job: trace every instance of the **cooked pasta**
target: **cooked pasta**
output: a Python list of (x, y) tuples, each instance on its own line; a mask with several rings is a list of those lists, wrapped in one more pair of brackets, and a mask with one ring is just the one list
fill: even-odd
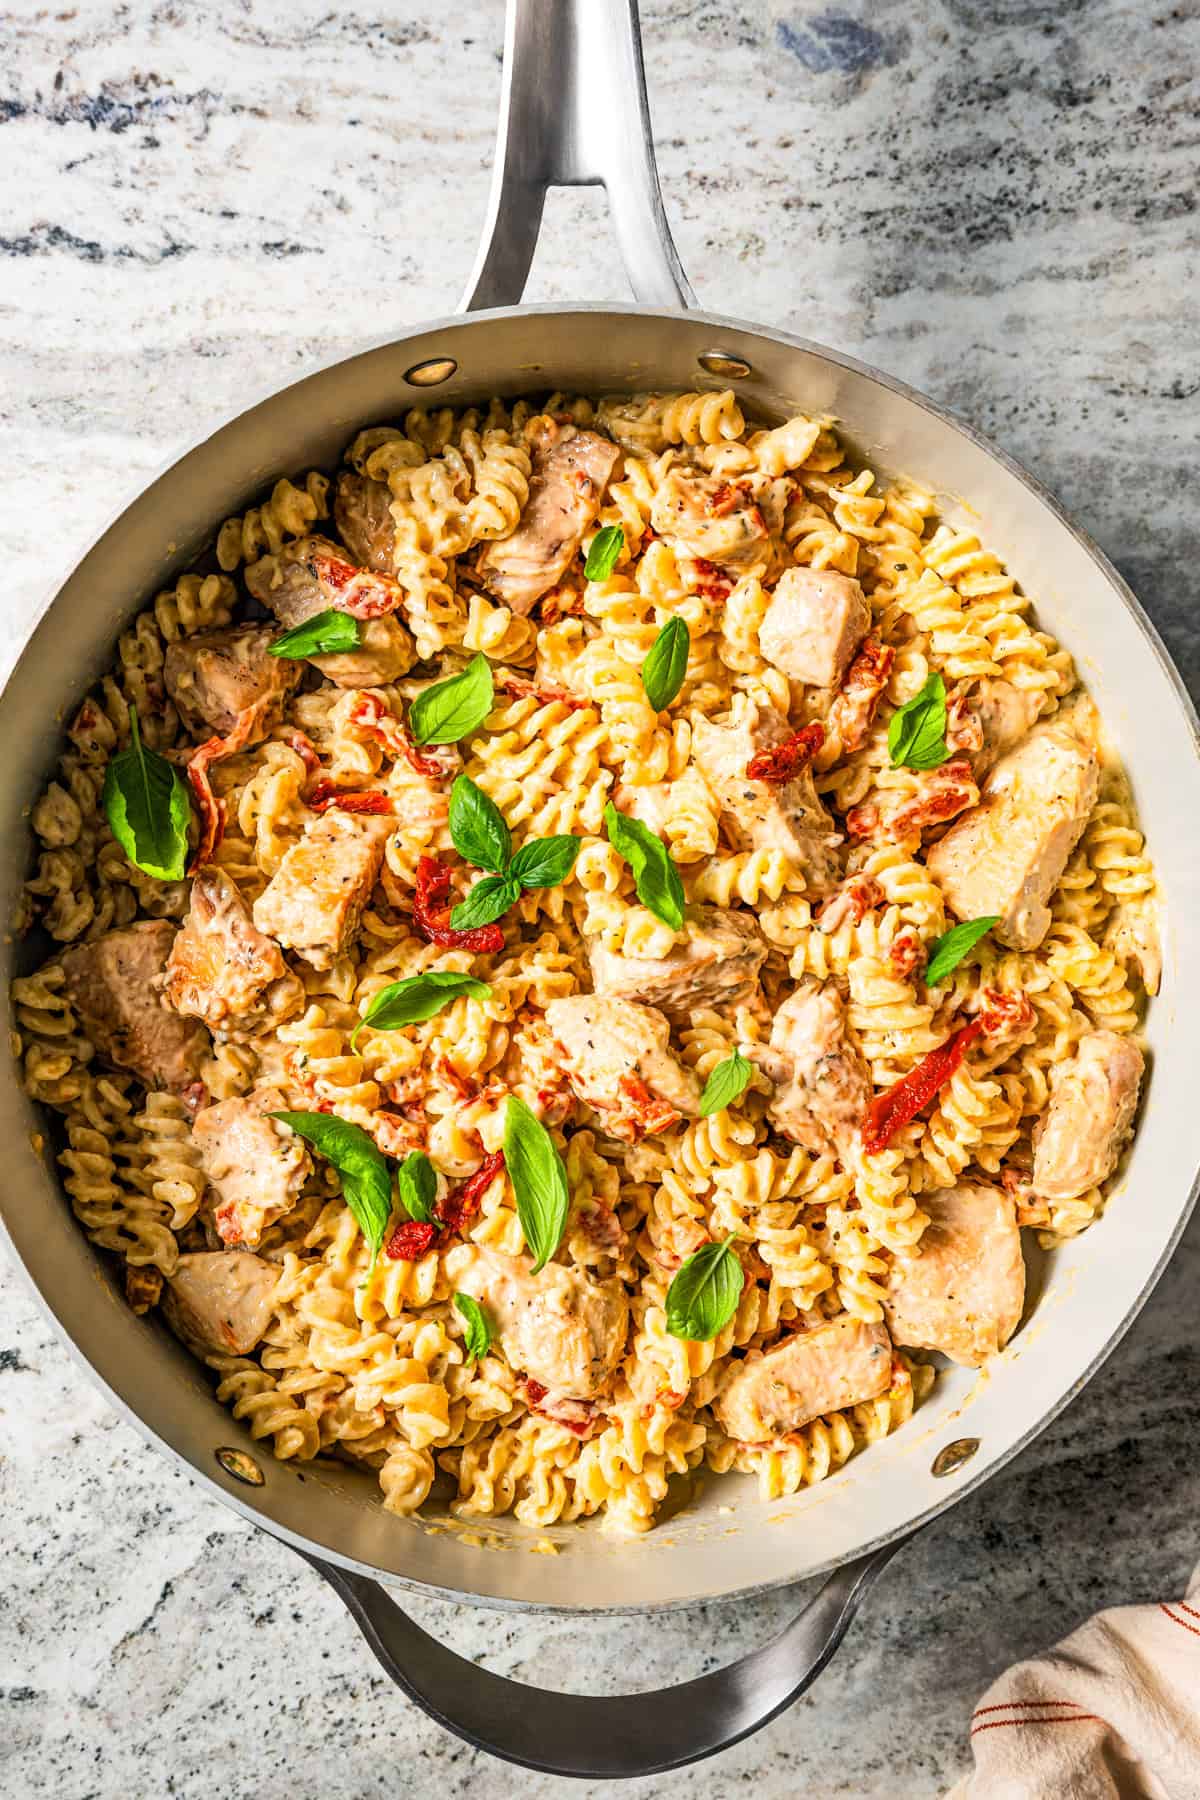
[[(443, 1493), (463, 1516), (511, 1514), (533, 1528), (601, 1513), (620, 1530), (650, 1529), (672, 1479), (698, 1466), (755, 1473), (768, 1499), (818, 1481), (906, 1422), (936, 1379), (935, 1351), (972, 1365), (1002, 1346), (1020, 1314), (1019, 1227), (1053, 1242), (1087, 1227), (1102, 1209), (1137, 1101), (1143, 1004), (1160, 983), (1155, 880), (1124, 780), (1065, 651), (1033, 623), (1033, 600), (973, 531), (939, 519), (931, 497), (846, 462), (831, 420), (799, 416), (764, 429), (724, 391), (507, 402), (422, 413), (357, 434), (340, 472), (279, 479), (265, 502), (220, 525), (210, 561), (155, 596), (120, 638), (112, 668), (77, 711), (55, 774), (32, 810), (33, 856), (21, 924), (41, 930), (50, 953), (13, 987), (14, 1047), (29, 1095), (55, 1113), (65, 1190), (91, 1241), (126, 1264), (130, 1305), (154, 1306), (210, 1367), (219, 1400), (281, 1459), (337, 1455), (376, 1470), (386, 1509), (408, 1515)], [(455, 927), (449, 908), (473, 882), (451, 824), (450, 787), (459, 775), (500, 812), (514, 845), (575, 838), (565, 878), (513, 887), (500, 923)], [(135, 717), (143, 745), (187, 770), (194, 801), (187, 879), (164, 879), (136, 862), (103, 796), (116, 757), (131, 748)], [(431, 1213), (400, 1205), (374, 1240), (334, 1163), (290, 1134), (280, 1112), (343, 1121), (395, 1164), (427, 1155), (438, 1194)], [(540, 1273), (505, 1142), (514, 1099), (544, 1123), (562, 1161), (568, 1208)], [(492, 700), (451, 742), (417, 744), (414, 702), (482, 657)], [(286, 662), (248, 649), (331, 611), (355, 620), (348, 642)], [(736, 1280), (707, 1326), (680, 1326), (681, 1277), (709, 1257)], [(654, 839), (681, 881), (675, 913), (613, 832), (614, 812)], [(460, 978), (435, 1011), (394, 1027), (379, 1010), (396, 983)], [(646, 663), (670, 620), (687, 627), (672, 693), (650, 695)], [(1070, 818), (1043, 820), (1038, 757), (1077, 784)], [(923, 706), (938, 742), (931, 757), (896, 752)], [(740, 1067), (739, 1091), (712, 1108), (700, 1096)], [(976, 1250), (968, 1317), (951, 1279)], [(582, 1332), (590, 1361), (576, 1380), (562, 1370)], [(490, 1324), (471, 1349), (464, 1292)], [(955, 963), (946, 933), (980, 922)]]

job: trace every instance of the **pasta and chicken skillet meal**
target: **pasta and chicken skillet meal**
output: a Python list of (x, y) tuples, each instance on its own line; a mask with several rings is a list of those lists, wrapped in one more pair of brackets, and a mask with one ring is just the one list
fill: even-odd
[(946, 1358), (975, 1367), (1006, 1345), (1025, 1306), (1024, 1228), (1052, 1243), (1095, 1219), (1132, 1126), (1142, 1077), (1140, 1010), (1160, 981), (1154, 881), (1121, 772), (1064, 650), (1031, 621), (1029, 600), (974, 535), (937, 520), (932, 497), (850, 465), (828, 420), (750, 427), (731, 392), (529, 402), (422, 414), (358, 434), (333, 482), (315, 472), (219, 530), (214, 572), (182, 575), (120, 638), (117, 663), (71, 721), (58, 774), (32, 812), (38, 855), (23, 919), (56, 944), (40, 971), (13, 986), (26, 1088), (59, 1115), (66, 1190), (91, 1240), (123, 1258), (130, 1306), (154, 1309), (215, 1374), (218, 1397), (283, 1459), (334, 1453), (377, 1469), (387, 1508), (414, 1512), (441, 1471), (463, 1513), (651, 1527), (671, 1476), (699, 1466), (757, 1472), (767, 1496), (794, 1492), (905, 1422)]

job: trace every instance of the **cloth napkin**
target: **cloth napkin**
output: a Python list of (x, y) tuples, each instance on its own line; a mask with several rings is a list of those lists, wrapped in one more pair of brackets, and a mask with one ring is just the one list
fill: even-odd
[(949, 1800), (1200, 1800), (1200, 1566), (1196, 1567), (1185, 1600), (1110, 1609), (1098, 1614), (1044, 1655), (1012, 1667), (985, 1693), (970, 1722), (975, 1769), (950, 1791)]

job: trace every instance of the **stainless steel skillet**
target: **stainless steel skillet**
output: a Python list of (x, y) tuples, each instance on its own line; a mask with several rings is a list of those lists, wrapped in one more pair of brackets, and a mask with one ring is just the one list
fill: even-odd
[[(198, 445), (120, 516), (89, 553), (42, 618), (0, 703), (2, 896), (11, 908), (27, 864), (27, 809), (56, 757), (62, 717), (109, 661), (116, 635), (134, 611), (201, 552), (220, 520), (246, 506), (277, 474), (333, 462), (357, 426), (393, 417), (424, 397), (454, 405), (523, 389), (735, 386), (747, 410), (774, 420), (797, 408), (835, 413), (851, 443), (881, 474), (908, 473), (939, 489), (951, 514), (966, 495), (979, 533), (1006, 556), (1048, 625), (1075, 651), (1130, 769), (1170, 906), (1164, 994), (1151, 1013), (1154, 1080), (1124, 1190), (1099, 1228), (1058, 1251), (1034, 1276), (1042, 1291), (1028, 1325), (974, 1394), (964, 1371), (952, 1371), (910, 1426), (804, 1494), (765, 1506), (744, 1480), (714, 1481), (648, 1539), (620, 1542), (590, 1525), (538, 1532), (559, 1554), (529, 1555), (531, 1534), (503, 1519), (472, 1542), (441, 1520), (437, 1531), (382, 1514), (373, 1480), (348, 1469), (276, 1465), (214, 1401), (203, 1371), (154, 1323), (132, 1317), (64, 1206), (51, 1158), (33, 1147), (37, 1122), (9, 1067), (0, 1074), (0, 1117), (10, 1164), (0, 1208), (11, 1243), (59, 1330), (125, 1416), (230, 1504), (299, 1550), (340, 1590), (390, 1674), (437, 1719), (497, 1755), (565, 1774), (623, 1776), (669, 1768), (716, 1751), (758, 1727), (806, 1687), (833, 1651), (863, 1591), (910, 1531), (996, 1470), (1069, 1400), (1130, 1323), (1168, 1257), (1190, 1209), (1200, 1153), (1200, 1114), (1192, 1095), (1200, 1028), (1191, 1005), (1199, 963), (1196, 718), (1156, 636), (1114, 571), (1029, 478), (973, 434), (897, 383), (802, 340), (693, 311), (658, 198), (632, 0), (516, 0), (510, 7), (500, 154), (484, 246), (461, 315), (375, 347), (275, 394)], [(744, 1594), (835, 1570), (811, 1609), (774, 1643), (739, 1665), (665, 1693), (607, 1700), (544, 1696), (476, 1669), (420, 1633), (373, 1577), (487, 1603), (631, 1611)], [(638, 308), (518, 308), (548, 185), (603, 180)], [(6, 979), (19, 953), (6, 944)]]

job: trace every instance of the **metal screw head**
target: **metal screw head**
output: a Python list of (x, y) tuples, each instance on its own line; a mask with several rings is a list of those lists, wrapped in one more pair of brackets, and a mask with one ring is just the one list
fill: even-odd
[(697, 360), (700, 367), (712, 375), (727, 379), (747, 378), (751, 372), (751, 365), (745, 358), (720, 350), (711, 350), (698, 355)]
[(442, 383), (455, 373), (458, 367), (456, 360), (449, 358), (436, 358), (423, 361), (412, 366), (405, 372), (404, 379), (411, 384), (422, 387), (430, 387)]
[(256, 1460), (246, 1452), (230, 1447), (220, 1447), (215, 1452), (216, 1460), (225, 1471), (236, 1479), (248, 1485), (259, 1487), (265, 1485), (265, 1475)]
[(936, 1477), (944, 1477), (954, 1473), (972, 1458), (980, 1447), (981, 1440), (975, 1436), (954, 1440), (942, 1449), (935, 1458), (931, 1466), (931, 1472)]

